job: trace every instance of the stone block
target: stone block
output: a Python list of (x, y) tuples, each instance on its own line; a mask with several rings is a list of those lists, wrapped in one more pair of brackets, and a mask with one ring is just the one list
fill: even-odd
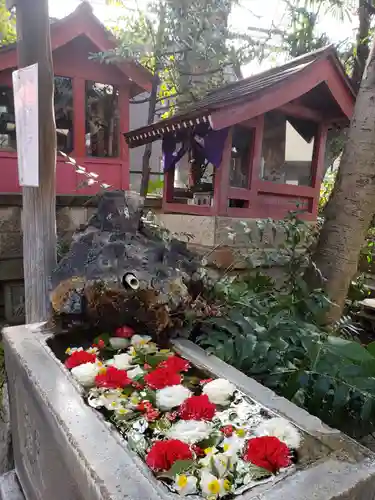
[(207, 216), (200, 216), (184, 214), (159, 214), (157, 217), (164, 226), (179, 239), (184, 239), (181, 235), (181, 233), (186, 233), (192, 236), (190, 243), (196, 245), (202, 245), (209, 247), (214, 245), (215, 229), (215, 218)]
[(60, 234), (69, 231), (71, 232), (87, 222), (87, 209), (84, 207), (63, 207), (56, 210), (56, 218), (57, 230)]
[(0, 233), (7, 232), (21, 232), (21, 207), (6, 206), (2, 206), (0, 209)]
[[(279, 223), (274, 224), (266, 221), (267, 220), (247, 219), (242, 219), (227, 217), (216, 217), (215, 241), (215, 245), (226, 245), (242, 247), (246, 247), (253, 246), (257, 248), (275, 248), (284, 242), (285, 238), (285, 232)], [(231, 231), (237, 235), (234, 241), (227, 236)], [(259, 221), (264, 225), (263, 235), (258, 226)], [(250, 233), (245, 233), (244, 229), (245, 227), (243, 223), (246, 223)]]
[(23, 248), (22, 235), (20, 232), (5, 232), (0, 234), (0, 259), (10, 258), (14, 259), (15, 258), (22, 257)]
[(0, 478), (0, 500), (26, 500), (21, 489), (15, 470), (3, 474)]
[[(125, 440), (94, 410), (85, 404), (81, 390), (50, 349), (48, 343), (51, 334), (41, 329), (41, 325), (27, 325), (4, 329), (4, 343), (9, 384), (15, 463), (16, 471), (26, 498), (30, 500), (172, 500), (178, 498), (157, 481), (139, 457), (128, 448)], [(304, 433), (304, 448), (311, 460), (301, 460), (302, 466), (297, 472), (280, 481), (266, 483), (238, 496), (238, 500), (369, 500), (375, 497), (375, 454), (307, 413), (213, 356), (209, 356), (202, 350), (187, 340), (177, 339), (174, 344), (175, 350), (198, 366), (217, 376), (224, 377), (236, 384), (239, 389), (274, 413), (285, 416)]]

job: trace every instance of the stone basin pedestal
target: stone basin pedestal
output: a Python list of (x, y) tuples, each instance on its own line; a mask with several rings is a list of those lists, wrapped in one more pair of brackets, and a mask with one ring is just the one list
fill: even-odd
[[(126, 442), (100, 414), (85, 404), (80, 388), (51, 350), (48, 344), (51, 335), (42, 331), (39, 325), (27, 325), (5, 329), (3, 334), (9, 387), (12, 431), (16, 472), (26, 500), (175, 500), (179, 497), (171, 493), (160, 483), (137, 455), (128, 449)], [(369, 500), (375, 498), (375, 455), (338, 431), (328, 427), (316, 418), (214, 357), (210, 356), (189, 341), (176, 340), (174, 349), (198, 367), (208, 370), (214, 375), (227, 378), (246, 394), (274, 413), (286, 417), (303, 432), (304, 440), (299, 468), (296, 472), (280, 481), (275, 481), (259, 486), (236, 498), (243, 500)]]

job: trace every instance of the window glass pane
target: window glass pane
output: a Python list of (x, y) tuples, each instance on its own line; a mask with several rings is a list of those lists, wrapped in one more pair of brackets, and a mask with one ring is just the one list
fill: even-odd
[(86, 135), (85, 140), (87, 156), (104, 157), (115, 157), (119, 156), (119, 120), (118, 97), (118, 90), (115, 86), (91, 82), (86, 82)]
[(231, 158), (230, 181), (230, 187), (248, 188), (249, 182), (250, 157), (252, 148), (253, 134), (252, 130), (241, 126), (235, 126), (233, 130)]
[(73, 97), (72, 78), (55, 76), (54, 81), (55, 86), (54, 93), (55, 116), (56, 122), (57, 146), (58, 151), (62, 151), (67, 154), (71, 153), (73, 150), (73, 101)]
[(263, 180), (294, 185), (311, 185), (311, 167), (313, 155), (314, 143), (317, 130), (317, 126), (315, 122), (285, 116), (280, 113), (274, 112), (265, 115), (265, 119), (262, 150), (262, 155), (260, 175)]
[(16, 142), (15, 118), (14, 109), (14, 105), (13, 92), (12, 88), (4, 86), (0, 86), (0, 150), (16, 151), (17, 147)]

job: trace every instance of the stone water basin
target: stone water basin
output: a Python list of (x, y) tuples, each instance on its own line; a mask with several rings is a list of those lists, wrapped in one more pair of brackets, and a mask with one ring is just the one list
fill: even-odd
[[(100, 413), (87, 405), (82, 396), (84, 392), (61, 362), (63, 348), (73, 343), (67, 335), (56, 336), (42, 329), (40, 325), (25, 325), (5, 329), (3, 334), (8, 378), (16, 471), (27, 500), (101, 500), (110, 499), (169, 500), (180, 498), (154, 477), (151, 471), (117, 431)], [(216, 358), (208, 355), (201, 349), (183, 338), (173, 341), (173, 349), (202, 372), (229, 380), (254, 404), (263, 408), (271, 416), (282, 416), (294, 424), (301, 432), (303, 439), (296, 471), (279, 481), (268, 481), (235, 497), (241, 500), (293, 500), (374, 499), (375, 483), (375, 456), (368, 450), (338, 431), (328, 427), (319, 420)]]

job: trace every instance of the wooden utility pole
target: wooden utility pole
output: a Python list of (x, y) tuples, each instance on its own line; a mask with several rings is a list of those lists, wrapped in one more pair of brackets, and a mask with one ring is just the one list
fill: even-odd
[(54, 112), (54, 79), (51, 50), (50, 29), (50, 24), (48, 12), (48, 0), (7, 0), (9, 8), (14, 4), (16, 8), (16, 15), (18, 62), (19, 68), (38, 63), (39, 126), (39, 187), (23, 187), (23, 252), (26, 318), (27, 323), (44, 321), (50, 318), (49, 277), (56, 264), (56, 202), (55, 197), (56, 141), (56, 130)]

